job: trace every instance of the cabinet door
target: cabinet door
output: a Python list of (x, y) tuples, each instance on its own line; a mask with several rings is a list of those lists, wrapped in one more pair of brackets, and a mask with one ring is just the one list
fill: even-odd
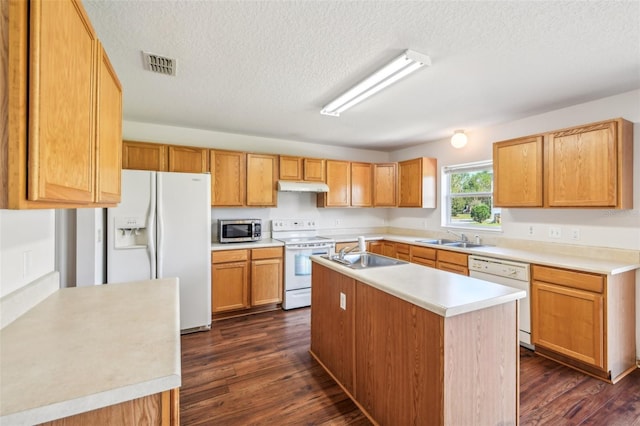
[(552, 207), (615, 207), (617, 203), (618, 181), (617, 123), (612, 121), (551, 133), (548, 138), (547, 152), (548, 156), (548, 204)]
[[(353, 395), (355, 378), (354, 359), (354, 350), (355, 290), (355, 280), (321, 265), (313, 263), (312, 268), (311, 337), (311, 350), (340, 383)], [(344, 309), (340, 307), (342, 297), (344, 297)]]
[(251, 272), (251, 306), (257, 306), (282, 302), (283, 283), (282, 268), (282, 258), (274, 258), (272, 259), (253, 260)]
[(371, 163), (351, 163), (351, 206), (358, 207), (372, 207), (372, 178), (373, 168)]
[(122, 89), (117, 76), (111, 65), (109, 59), (101, 45), (99, 45), (98, 68), (98, 82), (97, 103), (96, 162), (97, 166), (96, 175), (96, 203), (119, 203), (121, 198), (122, 140)]
[(559, 353), (600, 368), (604, 368), (603, 311), (603, 296), (597, 293), (561, 286), (534, 280), (532, 284), (531, 300), (532, 328), (532, 343), (537, 346), (545, 347)]
[(210, 150), (210, 161), (212, 193), (211, 200), (213, 206), (240, 207), (245, 205), (246, 171), (246, 158), (244, 152), (239, 152)]
[(351, 200), (351, 182), (350, 163), (345, 161), (326, 160), (326, 182), (329, 187), (329, 192), (318, 195), (319, 206), (324, 207), (349, 207)]
[(494, 205), (502, 207), (543, 207), (543, 136), (533, 136), (525, 138), (495, 143), (493, 145), (494, 195)]
[(433, 158), (423, 157), (409, 160), (398, 163), (398, 174), (399, 196), (398, 207), (436, 208), (437, 204), (436, 198), (437, 188), (437, 181), (436, 177), (437, 169), (437, 161)]
[(246, 206), (260, 206), (277, 207), (277, 198), (276, 183), (279, 175), (278, 168), (278, 157), (275, 155), (253, 154), (247, 154), (247, 161)]
[(143, 170), (160, 171), (167, 171), (168, 155), (166, 145), (150, 143), (127, 141), (123, 141), (123, 163), (122, 167), (125, 169)]
[(377, 254), (383, 254), (383, 242), (381, 241), (372, 241), (367, 243), (368, 247), (367, 248), (369, 252)]
[(286, 180), (299, 181), (303, 179), (302, 169), (303, 167), (303, 159), (300, 157), (280, 156), (279, 161), (279, 178), (282, 180)]
[(247, 308), (249, 307), (248, 286), (248, 262), (242, 261), (243, 262), (222, 263), (212, 264), (211, 274), (212, 278), (211, 304), (213, 313)]
[(385, 163), (383, 164), (375, 164), (373, 172), (374, 176), (373, 189), (373, 207), (395, 207), (397, 203), (396, 189), (397, 189), (397, 163)]
[(97, 38), (90, 22), (80, 2), (72, 0), (59, 1), (35, 1), (30, 3), (29, 126), (28, 163), (28, 196), (30, 200), (90, 203), (94, 201), (95, 153), (95, 100), (96, 88), (95, 67), (97, 63)]
[(169, 172), (201, 173), (205, 173), (209, 171), (208, 162), (208, 151), (206, 148), (202, 148), (178, 146), (168, 146)]
[(389, 257), (396, 258), (397, 256), (396, 244), (393, 242), (387, 241), (383, 241), (382, 244), (382, 254)]
[(305, 181), (325, 182), (325, 159), (305, 158), (303, 164), (303, 170), (304, 174), (303, 177)]

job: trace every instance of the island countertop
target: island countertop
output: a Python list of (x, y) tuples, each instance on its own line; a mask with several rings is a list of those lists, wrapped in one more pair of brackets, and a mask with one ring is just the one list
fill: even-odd
[(444, 317), (450, 317), (498, 305), (526, 297), (525, 291), (473, 278), (410, 263), (405, 264), (356, 270), (319, 256), (311, 256), (313, 261), (420, 307)]
[(177, 278), (87, 287), (60, 289), (0, 331), (0, 424), (35, 424), (76, 414), (176, 388), (181, 384), (179, 305), (179, 290)]

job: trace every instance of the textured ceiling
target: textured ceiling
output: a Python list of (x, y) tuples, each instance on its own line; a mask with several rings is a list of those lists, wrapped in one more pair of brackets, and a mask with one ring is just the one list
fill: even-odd
[[(326, 144), (388, 150), (445, 138), (457, 128), (471, 130), (623, 92), (640, 88), (640, 1), (312, 1), (144, 1), (84, 0), (85, 7), (122, 83), (124, 91), (123, 119)], [(320, 115), (321, 106), (408, 48), (430, 56), (433, 63), (342, 114), (339, 118)], [(177, 58), (177, 76), (171, 77), (144, 71), (141, 50)]]

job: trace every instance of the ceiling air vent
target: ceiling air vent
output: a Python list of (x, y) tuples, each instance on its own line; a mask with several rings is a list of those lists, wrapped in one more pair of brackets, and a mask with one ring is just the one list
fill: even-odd
[(143, 51), (144, 65), (147, 70), (167, 75), (175, 76), (177, 63), (176, 59), (174, 59)]

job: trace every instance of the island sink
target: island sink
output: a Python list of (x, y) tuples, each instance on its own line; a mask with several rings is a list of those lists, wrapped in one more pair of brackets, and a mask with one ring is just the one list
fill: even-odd
[(408, 262), (371, 253), (356, 253), (352, 254), (348, 254), (341, 257), (339, 255), (327, 256), (322, 256), (328, 259), (346, 266), (352, 269), (363, 269), (377, 267), (390, 266), (394, 265), (407, 264)]

